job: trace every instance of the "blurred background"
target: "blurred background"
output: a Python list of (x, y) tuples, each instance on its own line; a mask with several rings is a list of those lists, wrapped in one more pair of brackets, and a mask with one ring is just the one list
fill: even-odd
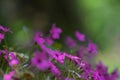
[(6, 40), (9, 42), (8, 45), (12, 45), (12, 47), (19, 47), (20, 50), (31, 46), (31, 40), (33, 36), (36, 31), (42, 31), (47, 34), (52, 24), (53, 23), (55, 23), (64, 30), (62, 36), (70, 35), (73, 36), (75, 35), (73, 34), (75, 30), (78, 30), (86, 35), (87, 38), (90, 39), (98, 45), (99, 50), (99, 54), (96, 59), (96, 62), (100, 61), (100, 60), (104, 62), (104, 64), (110, 67), (109, 71), (113, 70), (113, 68), (120, 67), (119, 59), (120, 53), (120, 1), (118, 0), (0, 0), (0, 24), (4, 26), (9, 27), (13, 32), (13, 34), (6, 34), (9, 35)]

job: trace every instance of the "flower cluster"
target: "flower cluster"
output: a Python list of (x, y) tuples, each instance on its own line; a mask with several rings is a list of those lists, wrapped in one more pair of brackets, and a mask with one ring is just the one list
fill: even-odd
[[(0, 50), (0, 59), (2, 59), (2, 66), (0, 66), (0, 67), (2, 70), (2, 74), (0, 74), (0, 78), (4, 79), (5, 80), (118, 80), (119, 78), (118, 71), (116, 68), (112, 73), (108, 73), (108, 67), (104, 66), (102, 62), (96, 65), (92, 65), (91, 63), (91, 59), (98, 53), (96, 44), (91, 41), (88, 41), (87, 46), (85, 45), (80, 45), (77, 43), (81, 43), (86, 44), (87, 40), (85, 35), (77, 30), (76, 32), (75, 30), (75, 35), (76, 39), (71, 38), (73, 37), (67, 36), (65, 39), (63, 49), (59, 49), (54, 46), (55, 43), (56, 45), (56, 40), (60, 38), (60, 34), (62, 33), (62, 29), (56, 26), (56, 24), (53, 24), (49, 32), (51, 32), (48, 34), (50, 35), (44, 34), (41, 32), (36, 32), (34, 39), (35, 45), (32, 46), (34, 46), (36, 50), (33, 51), (32, 54), (28, 55), (22, 53), (14, 52), (16, 51), (11, 51), (8, 49)], [(10, 32), (11, 31), (7, 28), (2, 27), (4, 26), (0, 26), (1, 33), (0, 34), (0, 41), (2, 41), (6, 32)], [(6, 64), (7, 68), (3, 69)], [(47, 35), (45, 36), (42, 35)]]
[(4, 38), (6, 32), (10, 32), (10, 31), (8, 28), (4, 28), (4, 27), (0, 25), (0, 44), (1, 42)]

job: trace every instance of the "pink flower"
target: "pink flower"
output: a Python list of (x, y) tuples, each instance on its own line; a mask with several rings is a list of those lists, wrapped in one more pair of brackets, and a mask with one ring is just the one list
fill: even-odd
[(1, 42), (4, 38), (6, 32), (11, 32), (8, 28), (4, 28), (4, 27), (0, 25), (0, 31), (3, 33), (0, 33), (0, 44)]
[(74, 41), (70, 36), (67, 36), (65, 40), (65, 44), (70, 48), (74, 48), (76, 45), (75, 39)]
[(84, 68), (86, 65), (85, 61), (83, 60), (82, 60), (79, 65), (79, 68)]
[(79, 41), (84, 42), (85, 40), (85, 35), (81, 33), (78, 31), (76, 31), (75, 34), (76, 37)]
[(18, 61), (16, 56), (15, 56), (14, 52), (10, 52), (9, 55), (10, 59), (9, 64), (11, 67), (15, 65), (18, 65), (19, 63), (19, 61)]
[(0, 30), (2, 30), (4, 32), (8, 32), (11, 31), (7, 28), (4, 28), (4, 27), (0, 25)]
[(54, 42), (52, 38), (51, 37), (47, 37), (46, 36), (45, 41), (47, 45), (52, 45)]
[(58, 78), (61, 74), (61, 73), (59, 69), (51, 62), (50, 64), (51, 64), (50, 70), (52, 74), (56, 75)]
[(96, 68), (100, 74), (108, 74), (108, 67), (106, 67), (102, 62), (98, 62), (100, 63), (96, 65)]
[(73, 78), (66, 78), (63, 80), (76, 80)]
[(79, 60), (80, 58), (76, 56), (71, 55), (66, 53), (65, 55), (67, 55), (65, 56), (72, 60)]
[(4, 57), (6, 61), (9, 61), (9, 55), (7, 54), (6, 53)]
[(56, 51), (51, 49), (46, 47), (46, 46), (41, 44), (40, 46), (42, 50), (46, 52), (49, 56), (50, 57), (51, 57), (60, 62), (60, 63), (64, 63), (64, 60), (66, 55), (61, 53), (62, 52)]
[(36, 66), (36, 67), (42, 71), (43, 71), (49, 68), (50, 67), (50, 63), (48, 59), (47, 58), (46, 54), (43, 52), (35, 52), (34, 54), (34, 58), (33, 56), (31, 63), (32, 61), (32, 64)]
[(63, 65), (64, 61), (66, 55), (64, 54), (65, 53), (58, 55), (57, 60), (61, 63), (62, 63)]
[(15, 72), (13, 71), (9, 72), (11, 73), (5, 74), (4, 75), (4, 80), (13, 80), (12, 77), (13, 77)]
[(9, 51), (5, 50), (0, 50), (0, 56), (1, 54), (5, 54)]
[(48, 60), (42, 60), (41, 62), (37, 64), (38, 69), (41, 69), (39, 70), (44, 71), (50, 67), (50, 64)]
[(97, 48), (96, 44), (95, 44), (91, 42), (89, 42), (88, 45), (88, 51), (95, 54), (97, 53)]
[(0, 33), (0, 39), (4, 39), (4, 34)]
[(76, 56), (75, 56), (65, 53), (66, 57), (71, 60), (75, 62), (76, 64), (80, 64), (79, 59), (80, 61), (80, 58)]
[(37, 32), (34, 37), (34, 41), (39, 45), (43, 44), (45, 42), (44, 38), (40, 37), (40, 33), (38, 32)]
[(83, 58), (84, 54), (88, 53), (87, 48), (83, 46), (81, 46), (78, 48), (77, 55), (78, 57)]
[(15, 52), (10, 52), (9, 55), (10, 59), (16, 59), (16, 57), (14, 53)]
[(115, 70), (111, 73), (110, 78), (111, 76), (111, 80), (115, 80), (119, 79), (119, 76), (118, 69), (113, 69)]
[(0, 44), (1, 42), (4, 38), (4, 34), (0, 33)]
[(18, 63), (20, 62), (16, 59), (12, 59), (11, 61), (10, 59), (9, 65), (12, 66), (20, 64)]
[(57, 51), (51, 50), (49, 53), (50, 56), (59, 62), (63, 64), (64, 62), (64, 61), (66, 54), (64, 53), (62, 54), (61, 52)]
[(60, 35), (62, 32), (61, 28), (56, 27), (56, 24), (53, 24), (51, 30), (50, 28), (50, 33), (53, 39), (59, 39), (60, 37)]

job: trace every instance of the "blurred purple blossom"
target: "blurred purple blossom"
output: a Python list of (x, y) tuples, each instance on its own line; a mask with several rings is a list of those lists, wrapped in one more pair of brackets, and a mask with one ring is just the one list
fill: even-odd
[(19, 62), (14, 52), (10, 52), (9, 55), (10, 59), (9, 64), (11, 67), (15, 65), (18, 65), (19, 63)]
[(50, 64), (51, 64), (50, 70), (52, 74), (56, 75), (58, 78), (61, 74), (61, 73), (59, 69), (51, 62)]
[(68, 46), (66, 47), (73, 48), (76, 46), (76, 41), (69, 36), (67, 36), (65, 40), (65, 44)]
[(36, 32), (35, 36), (34, 37), (34, 41), (39, 45), (43, 44), (45, 42), (44, 37), (43, 39), (40, 35), (40, 32)]
[(1, 42), (4, 38), (4, 34), (2, 33), (0, 33), (0, 44)]
[(13, 78), (11, 77), (13, 77), (15, 72), (13, 71), (9, 72), (8, 74), (4, 74), (4, 80), (13, 80)]
[(38, 51), (34, 53), (34, 56), (31, 61), (33, 65), (34, 65), (39, 68), (39, 69), (43, 71), (49, 68), (50, 66), (49, 60), (47, 59), (47, 55), (43, 52), (38, 52)]
[(49, 36), (47, 37), (45, 37), (45, 41), (46, 45), (50, 45), (49, 46), (53, 44), (54, 43), (53, 39)]
[(76, 31), (75, 34), (76, 37), (79, 41), (84, 42), (85, 40), (85, 35), (81, 33), (78, 31)]
[(0, 30), (4, 32), (9, 32), (10, 31), (11, 32), (9, 28), (6, 28), (0, 25)]
[(18, 65), (19, 63), (20, 62), (16, 59), (11, 59), (13, 60), (10, 60), (9, 64), (11, 67), (15, 65)]
[(50, 29), (50, 33), (53, 39), (59, 39), (60, 37), (61, 32), (62, 34), (62, 29), (57, 27), (55, 23), (51, 26), (53, 27)]
[(88, 45), (88, 51), (95, 54), (97, 53), (97, 48), (96, 44), (95, 44), (91, 42), (89, 42)]

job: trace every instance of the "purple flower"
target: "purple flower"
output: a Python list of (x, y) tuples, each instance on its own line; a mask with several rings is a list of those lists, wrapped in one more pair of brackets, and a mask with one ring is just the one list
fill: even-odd
[(118, 71), (116, 68), (110, 75), (108, 72), (108, 67), (104, 66), (102, 62), (101, 62), (96, 66), (98, 73), (99, 71), (99, 73), (104, 79), (102, 80), (117, 80), (119, 78)]
[(78, 31), (76, 31), (75, 34), (76, 37), (79, 41), (84, 42), (85, 40), (85, 35), (81, 33)]
[(107, 70), (108, 72), (108, 67), (104, 66), (102, 62), (98, 62), (100, 63), (96, 65), (96, 68), (101, 75), (105, 75), (108, 74)]
[(76, 60), (81, 59), (79, 57), (75, 56), (65, 53), (67, 55), (65, 56), (72, 60)]
[(52, 38), (51, 37), (47, 37), (46, 36), (45, 41), (47, 45), (52, 45), (54, 42)]
[(62, 32), (61, 28), (56, 27), (56, 24), (53, 24), (51, 30), (50, 28), (50, 33), (53, 39), (59, 39), (60, 37), (60, 35)]
[(36, 66), (36, 67), (42, 71), (43, 71), (49, 68), (50, 67), (50, 63), (46, 55), (46, 53), (42, 52), (35, 52), (34, 54), (34, 58), (33, 56), (31, 63), (32, 61), (32, 64)]
[(11, 67), (15, 65), (18, 65), (19, 63), (18, 59), (17, 58), (14, 53), (15, 52), (10, 52), (9, 55), (10, 59), (9, 64)]
[(80, 64), (80, 60), (79, 62), (80, 58), (76, 56), (74, 56), (70, 54), (65, 53), (66, 57), (72, 61), (73, 61), (77, 64), (79, 65)]
[[(103, 80), (99, 78), (99, 75), (98, 73), (97, 70), (95, 71), (92, 69), (90, 64), (87, 64), (82, 68), (81, 69), (83, 69), (83, 73), (81, 74), (81, 76), (84, 80), (89, 80), (90, 79), (90, 80)], [(91, 78), (91, 79), (90, 78)], [(103, 79), (104, 80), (104, 79)]]
[(13, 77), (15, 72), (13, 71), (9, 72), (11, 73), (5, 74), (4, 75), (4, 80), (13, 80), (12, 77)]
[(10, 59), (16, 59), (17, 58), (14, 52), (10, 52), (9, 55)]
[(64, 60), (66, 55), (63, 53), (64, 54), (60, 54), (57, 58), (57, 59), (60, 63), (64, 63)]
[(61, 73), (59, 69), (51, 62), (50, 65), (51, 63), (50, 69), (51, 73), (57, 76), (58, 78), (61, 74)]
[(1, 42), (4, 38), (4, 34), (0, 33), (0, 44)]
[(40, 32), (36, 32), (34, 36), (34, 41), (37, 42), (40, 36)]
[(0, 55), (5, 54), (9, 51), (6, 50), (0, 50)]
[(90, 75), (91, 75), (91, 79), (94, 80), (105, 80), (103, 76), (99, 75), (99, 72), (96, 70), (91, 70)]
[(73, 78), (66, 78), (63, 80), (76, 80)]
[(4, 28), (4, 27), (0, 25), (0, 31), (3, 33), (0, 33), (0, 44), (1, 42), (4, 38), (6, 32), (11, 32), (8, 28)]
[(20, 64), (18, 63), (20, 62), (16, 59), (12, 59), (11, 61), (10, 59), (9, 65), (12, 66)]
[(86, 64), (84, 60), (82, 60), (79, 65), (78, 69), (80, 69), (86, 67)]
[(63, 53), (63, 55), (61, 52), (57, 51), (54, 51), (50, 54), (53, 54), (51, 56), (56, 60), (61, 63), (62, 63), (63, 65), (64, 61), (66, 54)]
[(111, 80), (117, 80), (119, 78), (118, 69), (115, 69), (110, 75)]
[(0, 33), (0, 39), (4, 39), (4, 34)]
[(6, 61), (9, 61), (9, 55), (7, 54), (6, 53), (4, 57)]
[(67, 36), (65, 40), (65, 44), (70, 48), (74, 48), (76, 45), (76, 41), (74, 40), (69, 36)]
[(11, 31), (7, 28), (4, 28), (4, 27), (0, 25), (0, 30), (4, 32), (8, 32)]
[(34, 37), (34, 41), (39, 45), (43, 44), (45, 42), (44, 38), (40, 37), (40, 33), (38, 32), (37, 32)]
[(47, 52), (50, 56), (51, 57), (58, 61), (59, 62), (63, 64), (64, 62), (64, 61), (66, 54), (61, 52), (52, 50), (50, 49), (46, 49)]
[(37, 64), (38, 69), (41, 69), (39, 70), (44, 71), (50, 67), (50, 64), (48, 60), (42, 60), (41, 62)]
[(87, 47), (81, 46), (78, 48), (77, 55), (78, 57), (83, 58), (83, 56), (87, 54), (88, 52), (86, 48)]
[(48, 53), (49, 57), (51, 57), (60, 62), (60, 63), (64, 63), (64, 60), (66, 55), (61, 53), (61, 52), (54, 50), (51, 49), (46, 47), (45, 45), (41, 44), (40, 45), (41, 49), (47, 53)]
[(95, 54), (97, 53), (97, 48), (96, 44), (95, 44), (91, 42), (89, 42), (88, 45), (88, 51)]

